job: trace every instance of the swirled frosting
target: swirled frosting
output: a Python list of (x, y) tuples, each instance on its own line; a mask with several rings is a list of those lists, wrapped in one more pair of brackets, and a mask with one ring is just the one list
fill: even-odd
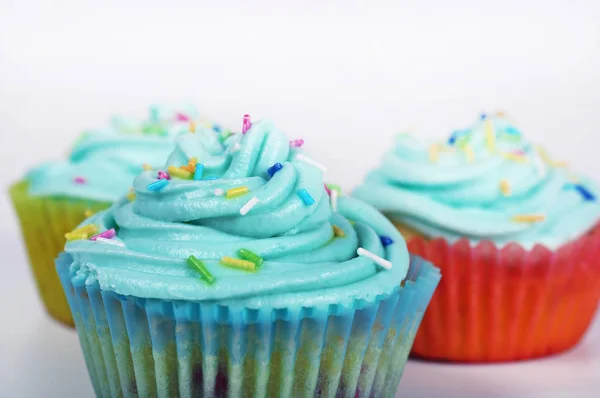
[[(89, 282), (98, 281), (102, 289), (114, 291), (120, 294), (149, 298), (199, 300), (213, 300), (246, 306), (281, 308), (296, 304), (306, 306), (328, 303), (351, 304), (360, 299), (372, 301), (381, 295), (391, 293), (406, 276), (409, 260), (404, 240), (389, 221), (371, 206), (349, 197), (339, 197), (338, 212), (333, 211), (323, 183), (322, 170), (298, 156), (301, 150), (291, 147), (285, 135), (268, 122), (258, 122), (245, 134), (235, 134), (222, 142), (215, 134), (205, 130), (179, 136), (166, 166), (183, 166), (193, 157), (204, 166), (203, 180), (172, 179), (159, 191), (149, 191), (148, 185), (157, 181), (156, 171), (145, 171), (136, 178), (133, 185), (136, 193), (135, 201), (121, 200), (106, 211), (98, 213), (84, 223), (95, 223), (102, 230), (114, 228), (117, 235), (111, 241), (125, 244), (121, 246), (87, 240), (68, 241), (65, 249), (73, 258), (71, 276)], [(254, 272), (228, 268), (218, 263), (223, 256), (235, 257), (242, 248), (261, 256), (265, 262)], [(192, 255), (201, 260), (216, 279), (213, 285), (206, 284), (185, 260)], [(369, 258), (356, 255), (359, 246), (393, 263), (391, 270), (383, 269)], [(239, 197), (228, 197), (222, 193), (240, 186), (248, 187), (249, 192)], [(259, 202), (245, 215), (239, 213), (243, 206), (254, 196)], [(304, 188), (314, 200), (314, 204), (306, 204), (298, 194)], [(270, 177), (268, 168), (279, 162), (283, 167)], [(380, 235), (389, 236), (395, 242), (384, 247)], [(334, 225), (343, 231), (344, 237), (334, 235)]]
[(189, 129), (190, 121), (198, 119), (197, 112), (190, 106), (179, 109), (160, 107), (151, 107), (149, 117), (143, 120), (115, 117), (108, 128), (84, 132), (74, 146), (67, 160), (43, 163), (27, 173), (26, 178), (29, 184), (29, 193), (38, 196), (61, 196), (113, 202), (126, 193), (131, 186), (133, 180), (142, 170), (143, 163), (158, 167), (173, 149), (175, 137)]
[(587, 178), (570, 173), (562, 164), (553, 160), (541, 149), (534, 146), (523, 137), (521, 132), (503, 116), (484, 116), (469, 129), (454, 132), (446, 143), (428, 145), (408, 135), (398, 136), (395, 147), (384, 156), (381, 166), (367, 176), (366, 181), (353, 192), (353, 196), (370, 203), (393, 219), (412, 227), (429, 237), (442, 237), (452, 242), (464, 236), (475, 242), (489, 239), (499, 245), (514, 241), (529, 249), (538, 244), (554, 249), (586, 232), (599, 221), (600, 207), (596, 199), (598, 187)]

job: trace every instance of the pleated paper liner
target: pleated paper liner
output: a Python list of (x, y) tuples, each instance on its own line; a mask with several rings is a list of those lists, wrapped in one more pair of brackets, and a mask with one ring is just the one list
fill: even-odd
[(64, 249), (65, 239), (64, 234), (72, 230), (85, 219), (84, 213), (89, 209), (93, 212), (109, 207), (108, 203), (56, 197), (37, 197), (28, 194), (27, 182), (23, 181), (10, 186), (9, 193), (18, 218), (33, 274), (42, 300), (49, 314), (61, 322), (73, 326), (73, 320), (59, 279), (55, 269), (54, 261), (58, 254)]
[(266, 308), (254, 309), (220, 305), (214, 302), (194, 302), (136, 298), (101, 290), (97, 282), (73, 284), (69, 268), (72, 258), (63, 252), (56, 263), (74, 318), (81, 345), (94, 389), (98, 397), (152, 397), (156, 396), (207, 397), (393, 397), (422, 317), (440, 278), (439, 270), (421, 259), (413, 256), (407, 281), (374, 302), (356, 301), (352, 309), (338, 305), (279, 309)]
[(564, 351), (574, 346), (580, 341), (595, 315), (600, 299), (600, 230), (597, 226), (589, 233), (553, 251), (538, 245), (529, 251), (514, 242), (500, 249), (490, 242), (483, 242), (473, 247), (466, 238), (452, 244), (440, 238), (428, 240), (401, 225), (396, 225), (407, 238), (409, 251), (439, 266), (444, 277), (433, 297), (414, 344), (413, 355), (425, 359), (466, 362), (495, 362), (521, 360), (550, 355)]

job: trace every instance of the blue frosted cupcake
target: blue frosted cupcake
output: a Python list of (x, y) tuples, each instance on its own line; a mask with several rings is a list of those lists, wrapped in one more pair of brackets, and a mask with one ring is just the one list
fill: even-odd
[(233, 397), (302, 396), (343, 397), (392, 396), (395, 392), (419, 323), (440, 277), (437, 268), (409, 254), (401, 236), (387, 219), (368, 205), (348, 197), (339, 198), (334, 212), (318, 164), (305, 156), (268, 122), (259, 122), (243, 134), (235, 134), (221, 141), (214, 131), (203, 129), (179, 137), (165, 167), (171, 172), (145, 171), (134, 180), (135, 198), (123, 200), (85, 221), (78, 229), (97, 228), (101, 235), (97, 240), (82, 239), (69, 241), (56, 264), (71, 308), (95, 392), (99, 396), (224, 396)]
[(64, 323), (72, 324), (70, 312), (54, 268), (54, 261), (59, 252), (64, 248), (65, 234), (73, 229), (91, 213), (108, 207), (130, 189), (133, 180), (143, 169), (145, 163), (147, 168), (161, 165), (174, 147), (175, 136), (183, 132), (187, 132), (191, 123), (198, 120), (197, 112), (193, 108), (176, 109), (160, 107), (152, 107), (148, 118), (141, 120), (115, 118), (107, 128), (84, 132), (75, 144), (68, 159), (41, 164), (29, 171), (21, 181), (10, 187), (10, 195), (20, 222), (31, 265), (43, 302), (51, 315)]

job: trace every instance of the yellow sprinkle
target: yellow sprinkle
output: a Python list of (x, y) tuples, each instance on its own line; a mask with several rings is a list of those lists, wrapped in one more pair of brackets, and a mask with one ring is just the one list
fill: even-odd
[(136, 193), (134, 192), (128, 192), (126, 196), (127, 198), (130, 202), (135, 200), (136, 198)]
[(254, 262), (243, 260), (238, 259), (226, 256), (225, 256), (220, 259), (220, 264), (232, 268), (240, 269), (248, 271), (256, 271), (256, 265)]
[(469, 144), (465, 144), (460, 147), (465, 153), (466, 158), (468, 163), (473, 163), (475, 159), (475, 155), (470, 145)]
[(168, 166), (168, 173), (169, 173), (171, 177), (177, 177), (183, 179), (191, 179), (192, 175), (193, 174), (189, 171), (175, 166)]
[(495, 150), (495, 133), (492, 121), (490, 119), (486, 119), (485, 124), (485, 128), (486, 140), (487, 148), (490, 152), (494, 152)]
[(196, 131), (196, 123), (194, 121), (190, 121), (189, 125), (189, 129), (190, 133), (195, 133)]
[(67, 233), (64, 235), (67, 241), (79, 240), (83, 240), (88, 238), (89, 237), (88, 233), (82, 232), (69, 232), (71, 233)]
[(99, 229), (97, 225), (95, 224), (88, 224), (71, 231), (76, 233), (81, 232), (87, 233), (91, 235), (98, 233)]
[(333, 232), (335, 237), (345, 237), (345, 233), (344, 232), (341, 228), (336, 225), (333, 225)]
[(500, 181), (500, 190), (504, 196), (511, 196), (512, 191), (509, 183), (508, 180), (504, 179)]
[(431, 162), (437, 162), (439, 158), (439, 149), (438, 145), (431, 145), (429, 151), (429, 157)]
[(438, 145), (438, 150), (441, 152), (455, 152), (456, 150), (455, 148), (450, 146), (444, 145)]
[(516, 215), (512, 217), (512, 221), (517, 222), (527, 223), (540, 222), (545, 220), (545, 215), (541, 214), (525, 214), (521, 215)]
[(84, 213), (84, 217), (87, 218), (91, 217), (91, 216), (95, 213), (90, 210), (90, 209), (86, 209)]
[(563, 161), (552, 161), (551, 165), (554, 167), (561, 168), (568, 167), (568, 163)]
[(519, 162), (524, 163), (528, 162), (528, 160), (525, 156), (512, 153), (502, 153), (501, 155), (505, 158), (509, 160)]
[(575, 183), (579, 183), (580, 181), (580, 179), (575, 175), (571, 175), (573, 174), (569, 175), (568, 174), (568, 178), (570, 182)]
[(247, 186), (242, 186), (234, 188), (233, 188), (226, 191), (226, 197), (228, 198), (232, 198), (243, 195), (249, 192), (249, 190)]
[(152, 166), (150, 164), (144, 163), (143, 166), (143, 170), (148, 171), (152, 170)]

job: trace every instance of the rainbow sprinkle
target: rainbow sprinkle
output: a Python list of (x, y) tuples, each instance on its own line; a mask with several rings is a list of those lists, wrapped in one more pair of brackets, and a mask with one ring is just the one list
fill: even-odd
[(147, 190), (152, 192), (156, 192), (161, 190), (169, 184), (169, 180), (164, 179), (160, 179), (160, 180), (155, 181), (147, 185)]
[(294, 147), (298, 148), (303, 146), (304, 142), (304, 140), (302, 139), (295, 139), (297, 140), (293, 140), (289, 141), (289, 143), (290, 147)]
[(297, 194), (301, 199), (306, 206), (310, 206), (314, 204), (315, 202), (314, 198), (310, 195), (306, 189), (300, 189), (297, 193)]
[(511, 196), (512, 192), (510, 184), (507, 179), (504, 179), (500, 181), (500, 189), (501, 193), (505, 196)]
[(333, 225), (333, 233), (335, 237), (345, 237), (345, 233), (344, 232), (341, 228), (336, 225)]
[(259, 203), (259, 199), (255, 196), (254, 195), (240, 210), (240, 214), (243, 216), (247, 214), (251, 209)]
[(542, 214), (524, 214), (520, 215), (517, 215), (513, 216), (511, 220), (514, 222), (527, 223), (531, 223), (544, 221), (546, 217)]
[(357, 254), (360, 256), (366, 257), (370, 259), (379, 265), (388, 270), (392, 268), (392, 263), (389, 261), (372, 253), (361, 247), (360, 246), (357, 250)]
[(233, 257), (223, 256), (219, 262), (223, 265), (232, 268), (249, 271), (256, 272), (256, 265), (254, 262), (232, 258)]
[(246, 134), (251, 127), (252, 125), (250, 120), (250, 116), (247, 114), (245, 114), (243, 118), (242, 134)]
[(495, 133), (492, 121), (491, 119), (486, 119), (484, 123), (485, 125), (486, 143), (488, 151), (492, 152), (492, 154), (495, 150)]
[(226, 197), (228, 198), (232, 198), (240, 196), (245, 194), (249, 192), (249, 188), (246, 186), (239, 186), (241, 187), (232, 188), (226, 191)]
[(70, 232), (64, 235), (67, 241), (86, 239), (91, 235), (98, 233), (98, 228), (96, 224), (88, 224), (81, 227), (77, 228)]
[(90, 237), (89, 239), (93, 241), (97, 240), (99, 238), (110, 239), (116, 236), (116, 232), (114, 228), (112, 228), (105, 231)]
[(177, 177), (181, 179), (191, 179), (192, 175), (190, 171), (182, 169), (182, 168), (174, 166), (169, 166), (168, 169), (168, 173), (173, 177)]
[(255, 264), (256, 268), (260, 268), (262, 266), (263, 262), (263, 258), (247, 249), (241, 248), (238, 252), (238, 256), (242, 259), (248, 261), (249, 261)]
[(199, 260), (194, 256), (190, 255), (187, 260), (187, 264), (191, 267), (198, 271), (201, 275), (202, 279), (210, 285), (214, 283), (216, 280), (215, 278), (206, 267), (203, 262)]
[(204, 164), (198, 163), (194, 166), (195, 168), (193, 178), (195, 180), (202, 180), (204, 172), (204, 168), (205, 168)]
[(276, 163), (267, 169), (268, 176), (273, 177), (275, 173), (276, 173), (282, 169), (283, 167), (284, 166), (280, 163)]
[(390, 237), (386, 236), (380, 236), (380, 239), (383, 246), (386, 247), (394, 243), (394, 242)]

